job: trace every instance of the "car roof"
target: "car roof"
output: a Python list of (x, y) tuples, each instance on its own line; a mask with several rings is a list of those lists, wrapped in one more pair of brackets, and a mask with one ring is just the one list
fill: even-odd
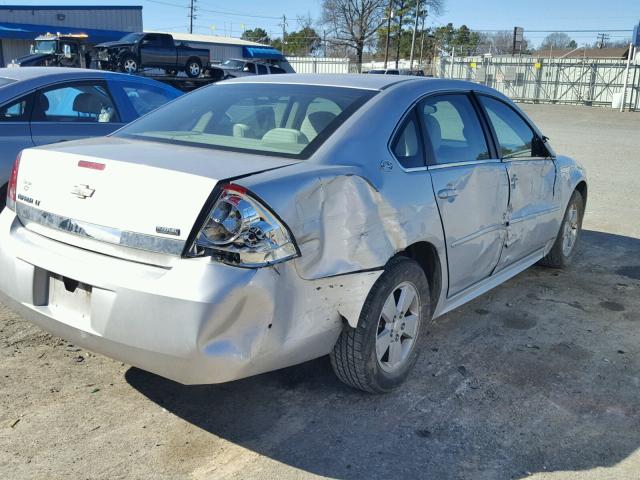
[(363, 74), (282, 74), (278, 75), (249, 76), (230, 79), (218, 83), (259, 83), (282, 84), (299, 84), (323, 86), (331, 86), (373, 90), (385, 90), (393, 86), (410, 82), (419, 82), (423, 90), (441, 90), (445, 89), (462, 90), (492, 90), (480, 84), (461, 80), (442, 79), (409, 75)]
[[(4, 86), (4, 90), (9, 88), (25, 90), (56, 82), (89, 79), (118, 80), (118, 79), (148, 84), (159, 85), (157, 81), (140, 76), (98, 70), (74, 68), (62, 67), (17, 67), (13, 68), (0, 68), (0, 78), (7, 78), (17, 81)], [(163, 85), (166, 88), (173, 89), (167, 85)]]
[(406, 81), (411, 81), (413, 77), (404, 77), (382, 75), (350, 74), (296, 74), (282, 74), (275, 76), (261, 76), (239, 77), (234, 79), (226, 80), (225, 83), (266, 83), (299, 84), (333, 86), (375, 90), (382, 90), (394, 84)]

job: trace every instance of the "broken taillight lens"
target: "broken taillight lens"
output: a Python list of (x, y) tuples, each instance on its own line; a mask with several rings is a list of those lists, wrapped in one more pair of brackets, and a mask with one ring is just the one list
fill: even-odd
[(19, 167), (20, 165), (21, 151), (16, 158), (12, 169), (8, 184), (7, 193), (6, 203), (6, 207), (14, 211), (16, 210), (16, 205), (17, 183)]
[(190, 250), (190, 256), (210, 256), (215, 260), (234, 265), (246, 267), (260, 267), (282, 262), (298, 256), (298, 250), (291, 234), (287, 228), (274, 214), (243, 187), (233, 184), (225, 185)]

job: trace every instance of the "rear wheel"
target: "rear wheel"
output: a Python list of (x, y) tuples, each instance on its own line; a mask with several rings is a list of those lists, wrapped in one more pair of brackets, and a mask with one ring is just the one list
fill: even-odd
[(580, 236), (584, 211), (584, 201), (581, 194), (576, 189), (573, 193), (570, 199), (562, 221), (558, 235), (551, 250), (540, 262), (541, 265), (554, 268), (562, 268), (566, 267), (571, 263), (576, 251), (576, 246)]
[(330, 356), (333, 369), (341, 381), (355, 388), (373, 393), (383, 393), (391, 391), (403, 383), (411, 371), (418, 357), (418, 342), (421, 331), (428, 322), (430, 315), (429, 286), (424, 271), (413, 259), (398, 257), (390, 261), (384, 272), (376, 282), (368, 295), (362, 310), (357, 328), (345, 327)]
[(132, 74), (136, 73), (138, 70), (138, 62), (136, 58), (132, 55), (128, 54), (123, 56), (120, 62), (120, 70), (125, 73)]
[(195, 78), (199, 77), (202, 72), (202, 67), (201, 63), (199, 59), (191, 59), (187, 62), (185, 70), (187, 75), (191, 78)]

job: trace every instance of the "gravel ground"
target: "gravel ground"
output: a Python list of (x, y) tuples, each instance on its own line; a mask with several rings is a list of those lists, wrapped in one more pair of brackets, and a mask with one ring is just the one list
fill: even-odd
[(574, 266), (562, 272), (535, 267), (478, 299), (434, 322), (422, 345), (422, 355), (407, 385), (395, 393), (375, 397), (350, 390), (333, 377), (327, 358), (268, 374), (223, 385), (186, 387), (76, 347), (43, 332), (0, 305), (0, 473), (6, 479), (233, 478), (287, 479), (328, 477), (341, 479), (404, 478), (457, 479), (640, 479), (640, 220), (638, 141), (640, 115), (579, 107), (527, 105), (523, 106), (551, 139), (556, 151), (578, 157), (588, 169), (591, 185), (582, 241)]

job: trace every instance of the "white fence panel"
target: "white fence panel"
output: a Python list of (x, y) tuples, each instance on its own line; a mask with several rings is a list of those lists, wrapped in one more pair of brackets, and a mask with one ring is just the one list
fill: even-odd
[(309, 73), (332, 74), (344, 74), (349, 73), (349, 69), (350, 63), (348, 58), (314, 57), (286, 57), (289, 63), (297, 73)]

